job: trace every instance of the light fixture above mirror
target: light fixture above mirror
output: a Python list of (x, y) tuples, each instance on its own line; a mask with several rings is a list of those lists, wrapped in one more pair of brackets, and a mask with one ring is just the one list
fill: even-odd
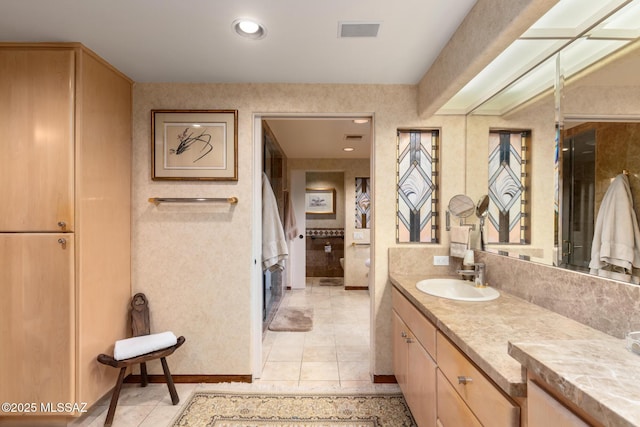
[(444, 105), (436, 114), (469, 114), (502, 115), (542, 93), (553, 88), (555, 72), (555, 55), (561, 52), (565, 79), (610, 55), (640, 37), (640, 0), (561, 0)]

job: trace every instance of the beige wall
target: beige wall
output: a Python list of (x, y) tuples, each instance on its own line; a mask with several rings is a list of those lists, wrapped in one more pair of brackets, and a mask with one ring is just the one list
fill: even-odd
[(324, 172), (318, 171), (308, 171), (306, 174), (306, 188), (311, 188), (322, 189), (331, 188), (335, 189), (335, 215), (306, 215), (306, 228), (344, 228), (345, 222), (345, 208), (346, 210), (345, 198), (344, 173), (333, 170)]
[[(398, 127), (442, 127), (441, 170), (441, 200), (446, 200), (464, 188), (464, 169), (451, 167), (464, 157), (464, 119), (457, 117), (437, 117), (421, 121), (416, 114), (416, 86), (403, 85), (169, 84), (138, 84), (134, 86), (133, 139), (133, 292), (145, 291), (150, 300), (154, 330), (170, 329), (187, 337), (187, 345), (173, 356), (172, 369), (176, 374), (251, 374), (251, 315), (252, 221), (253, 156), (252, 113), (365, 113), (374, 115), (373, 186), (373, 202), (376, 206), (373, 220), (375, 252), (372, 257), (375, 278), (371, 292), (374, 317), (372, 328), (372, 371), (379, 375), (391, 374), (391, 307), (387, 265), (387, 249), (395, 245), (396, 131)], [(150, 178), (150, 109), (237, 109), (239, 113), (238, 182), (153, 182)], [(156, 207), (146, 200), (153, 196), (206, 197), (238, 196), (238, 205), (176, 206), (163, 205)]]

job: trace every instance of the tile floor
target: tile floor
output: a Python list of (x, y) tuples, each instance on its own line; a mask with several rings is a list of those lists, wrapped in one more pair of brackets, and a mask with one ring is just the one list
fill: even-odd
[[(250, 384), (175, 384), (181, 400), (177, 406), (171, 405), (170, 398), (165, 384), (150, 384), (145, 390), (134, 384), (125, 384), (121, 393), (113, 427), (158, 427), (169, 426), (193, 391), (209, 390), (284, 391), (332, 390), (369, 392), (382, 391), (399, 391), (396, 384), (372, 384), (369, 371), (370, 300), (368, 290), (347, 291), (341, 286), (320, 286), (318, 278), (308, 278), (305, 290), (287, 290), (280, 306), (314, 307), (313, 328), (311, 332), (280, 332), (266, 331), (263, 340), (263, 371), (261, 377)], [(85, 415), (69, 425), (73, 427), (103, 427), (109, 401), (108, 396)]]

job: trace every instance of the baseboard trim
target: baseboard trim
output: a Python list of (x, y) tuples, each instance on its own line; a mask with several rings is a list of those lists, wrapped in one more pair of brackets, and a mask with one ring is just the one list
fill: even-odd
[(397, 381), (395, 375), (373, 375), (373, 382), (377, 384), (390, 384), (397, 383)]
[(367, 286), (344, 286), (345, 290), (367, 290), (370, 288)]
[[(172, 375), (173, 383), (218, 383), (231, 382), (252, 383), (252, 375)], [(148, 379), (149, 383), (166, 383), (164, 375), (148, 375)], [(130, 374), (125, 379), (125, 383), (141, 383), (141, 376), (137, 374)]]

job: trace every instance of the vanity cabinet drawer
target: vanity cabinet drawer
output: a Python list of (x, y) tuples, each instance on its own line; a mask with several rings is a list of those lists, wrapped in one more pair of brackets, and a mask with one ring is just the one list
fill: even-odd
[(549, 426), (560, 427), (588, 427), (589, 425), (549, 394), (533, 382), (529, 380), (527, 385), (528, 405), (528, 427), (545, 427)]
[(482, 425), (448, 381), (444, 376), (440, 370), (437, 371), (437, 391), (438, 395), (437, 404), (437, 413), (438, 415), (437, 426), (446, 427), (482, 427)]
[(392, 300), (393, 308), (407, 325), (415, 337), (430, 355), (435, 359), (436, 351), (436, 327), (421, 313), (399, 291), (394, 288), (392, 290)]
[(437, 337), (437, 362), (440, 369), (453, 388), (484, 426), (515, 427), (519, 426), (520, 420), (520, 408), (512, 402), (469, 361), (463, 353), (458, 350), (445, 336), (438, 332)]

